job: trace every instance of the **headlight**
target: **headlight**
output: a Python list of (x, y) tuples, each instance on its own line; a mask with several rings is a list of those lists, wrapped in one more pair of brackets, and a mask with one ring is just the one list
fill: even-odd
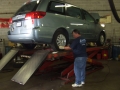
[(105, 24), (101, 24), (102, 27), (105, 27)]

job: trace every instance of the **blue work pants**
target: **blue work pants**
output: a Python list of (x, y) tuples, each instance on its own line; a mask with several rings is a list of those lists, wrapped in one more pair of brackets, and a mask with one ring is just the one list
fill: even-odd
[(81, 82), (85, 82), (85, 75), (86, 69), (85, 71), (86, 65), (87, 57), (76, 57), (74, 62), (74, 66), (75, 80), (76, 85), (77, 84), (81, 84)]

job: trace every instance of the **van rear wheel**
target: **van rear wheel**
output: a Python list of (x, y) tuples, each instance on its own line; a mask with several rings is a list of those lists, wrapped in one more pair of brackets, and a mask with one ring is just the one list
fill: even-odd
[(56, 51), (56, 50), (60, 50), (59, 47), (60, 46), (66, 46), (68, 43), (68, 39), (67, 34), (62, 31), (58, 31), (54, 34), (53, 38), (52, 43), (51, 45), (52, 49)]

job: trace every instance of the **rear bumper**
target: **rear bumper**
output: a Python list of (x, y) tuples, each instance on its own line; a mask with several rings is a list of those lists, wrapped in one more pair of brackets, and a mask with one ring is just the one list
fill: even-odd
[(12, 42), (19, 43), (34, 43), (35, 41), (32, 35), (28, 34), (21, 34), (23, 35), (19, 34), (21, 35), (8, 35), (8, 39)]
[(13, 35), (15, 34), (10, 34), (10, 32), (8, 32), (8, 38), (11, 42), (18, 43), (41, 43), (50, 44), (52, 39), (52, 37), (51, 36), (47, 36), (46, 38), (46, 36), (42, 36), (38, 34), (37, 30), (36, 30), (32, 33), (25, 34), (21, 34)]

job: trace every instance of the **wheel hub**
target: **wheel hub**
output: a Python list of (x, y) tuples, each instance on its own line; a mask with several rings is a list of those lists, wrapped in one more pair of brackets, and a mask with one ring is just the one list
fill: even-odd
[(100, 40), (101, 44), (105, 43), (104, 42), (104, 37), (105, 36), (101, 35)]
[(65, 46), (66, 44), (66, 37), (62, 34), (58, 35), (58, 36), (56, 40), (57, 45), (60, 46)]

